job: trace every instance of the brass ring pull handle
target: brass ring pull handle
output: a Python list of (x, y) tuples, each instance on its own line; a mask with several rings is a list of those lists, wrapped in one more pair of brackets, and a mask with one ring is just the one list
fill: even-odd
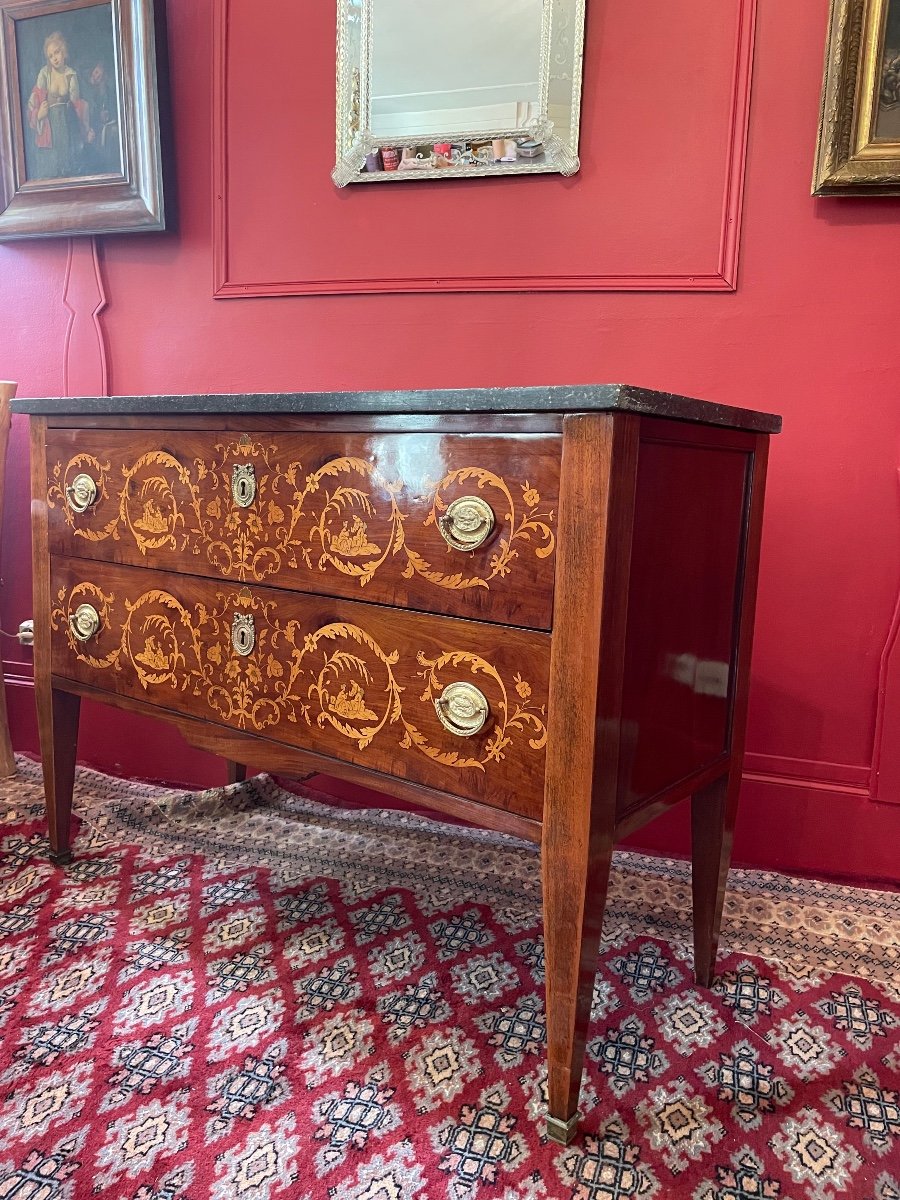
[(69, 508), (76, 513), (83, 513), (96, 502), (98, 495), (97, 484), (91, 476), (84, 473), (77, 474), (70, 484), (65, 487), (66, 501)]
[(234, 463), (232, 470), (232, 491), (233, 499), (236, 505), (243, 508), (251, 507), (255, 499), (257, 487), (254, 466), (249, 463), (240, 464)]
[(482, 729), (490, 713), (488, 701), (481, 691), (473, 685), (465, 682), (455, 682), (446, 686), (440, 696), (433, 701), (438, 718), (445, 729), (458, 736), (465, 737), (473, 736)]
[(74, 613), (69, 615), (69, 623), (72, 634), (79, 642), (86, 642), (92, 639), (98, 632), (101, 626), (101, 619), (96, 609), (92, 605), (84, 603), (78, 606)]
[(465, 551), (475, 550), (486, 541), (494, 529), (495, 517), (490, 505), (479, 497), (467, 496), (453, 501), (438, 521), (439, 530), (444, 539), (452, 548)]

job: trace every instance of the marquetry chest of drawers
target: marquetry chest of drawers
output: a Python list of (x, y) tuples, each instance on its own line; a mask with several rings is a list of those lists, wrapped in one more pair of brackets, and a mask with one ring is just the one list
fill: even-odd
[(615, 385), (446, 392), (91, 398), (17, 401), (32, 423), (36, 686), (52, 857), (61, 865), (70, 859), (70, 817), (80, 698), (89, 697), (175, 724), (189, 742), (229, 759), (236, 777), (246, 761), (281, 774), (335, 774), (541, 843), (547, 975), (549, 1132), (560, 1141), (574, 1137), (586, 1027), (613, 843), (682, 798), (693, 800), (695, 967), (702, 984), (712, 977), (739, 785), (768, 438), (781, 427), (778, 417)]

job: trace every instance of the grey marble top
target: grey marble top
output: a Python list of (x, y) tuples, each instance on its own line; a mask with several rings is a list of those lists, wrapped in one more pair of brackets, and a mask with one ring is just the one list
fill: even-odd
[(779, 433), (782, 418), (772, 414), (721, 405), (674, 394), (620, 384), (597, 385), (364, 392), (335, 392), (81, 397), (17, 399), (12, 402), (12, 412), (45, 415), (153, 414), (172, 415), (234, 413), (376, 414), (505, 413), (625, 411), (765, 433)]

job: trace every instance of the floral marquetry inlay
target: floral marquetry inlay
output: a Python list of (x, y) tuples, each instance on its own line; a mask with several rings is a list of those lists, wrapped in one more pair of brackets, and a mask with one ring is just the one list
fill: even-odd
[[(71, 534), (88, 542), (131, 540), (143, 557), (162, 548), (201, 560), (227, 578), (257, 583), (285, 571), (339, 572), (365, 586), (389, 563), (397, 563), (403, 580), (419, 577), (435, 587), (448, 590), (489, 589), (494, 580), (508, 576), (522, 554), (546, 560), (555, 549), (554, 509), (542, 502), (541, 491), (525, 478), (512, 482), (488, 466), (466, 465), (450, 471), (413, 498), (403, 479), (385, 477), (373, 462), (361, 456), (337, 456), (311, 472), (299, 461), (280, 454), (277, 446), (244, 436), (216, 443), (208, 459), (199, 457), (183, 462), (166, 450), (151, 450), (117, 467), (84, 451), (50, 466), (49, 507), (61, 509)], [(446, 536), (446, 516), (462, 490), (476, 492), (479, 503), (489, 507), (497, 526), (486, 545), (487, 562), (471, 570), (443, 569), (435, 560), (435, 553), (450, 553), (442, 542), (438, 551), (425, 532), (430, 527)], [(97, 489), (97, 501), (83, 513), (65, 502), (76, 476), (90, 475)], [(411, 520), (409, 507), (414, 498), (423, 514)]]
[[(276, 603), (253, 595), (248, 588), (215, 594), (214, 604), (186, 604), (162, 588), (147, 589), (133, 600), (87, 581), (57, 590), (50, 624), (79, 661), (98, 671), (112, 671), (121, 679), (134, 678), (143, 693), (162, 688), (185, 697), (185, 708), (206, 707), (228, 726), (260, 732), (285, 722), (303, 726), (333, 746), (335, 733), (365, 752), (376, 738), (392, 739), (395, 750), (413, 750), (447, 767), (484, 770), (513, 752), (543, 751), (547, 738), (544, 705), (535, 702), (532, 685), (517, 672), (509, 679), (484, 655), (451, 646), (436, 654), (431, 649), (415, 648), (415, 635), (406, 635), (405, 663), (398, 648), (384, 647), (363, 625), (338, 619), (311, 629), (309, 622), (279, 617)], [(435, 716), (435, 703), (445, 688), (461, 679), (473, 683), (483, 692), (491, 713), (480, 738), (455, 739), (442, 733)], [(75, 637), (68, 617), (82, 604), (91, 604), (100, 617), (100, 632), (87, 643)]]

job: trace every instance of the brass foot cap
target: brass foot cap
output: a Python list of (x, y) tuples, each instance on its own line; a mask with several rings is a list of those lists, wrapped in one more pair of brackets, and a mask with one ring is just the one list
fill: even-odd
[(53, 864), (57, 866), (64, 866), (70, 864), (73, 860), (73, 855), (71, 850), (59, 851), (55, 851), (51, 850), (48, 857)]
[(546, 1122), (546, 1134), (552, 1140), (563, 1145), (569, 1145), (575, 1137), (581, 1115), (577, 1112), (566, 1121), (548, 1115)]

